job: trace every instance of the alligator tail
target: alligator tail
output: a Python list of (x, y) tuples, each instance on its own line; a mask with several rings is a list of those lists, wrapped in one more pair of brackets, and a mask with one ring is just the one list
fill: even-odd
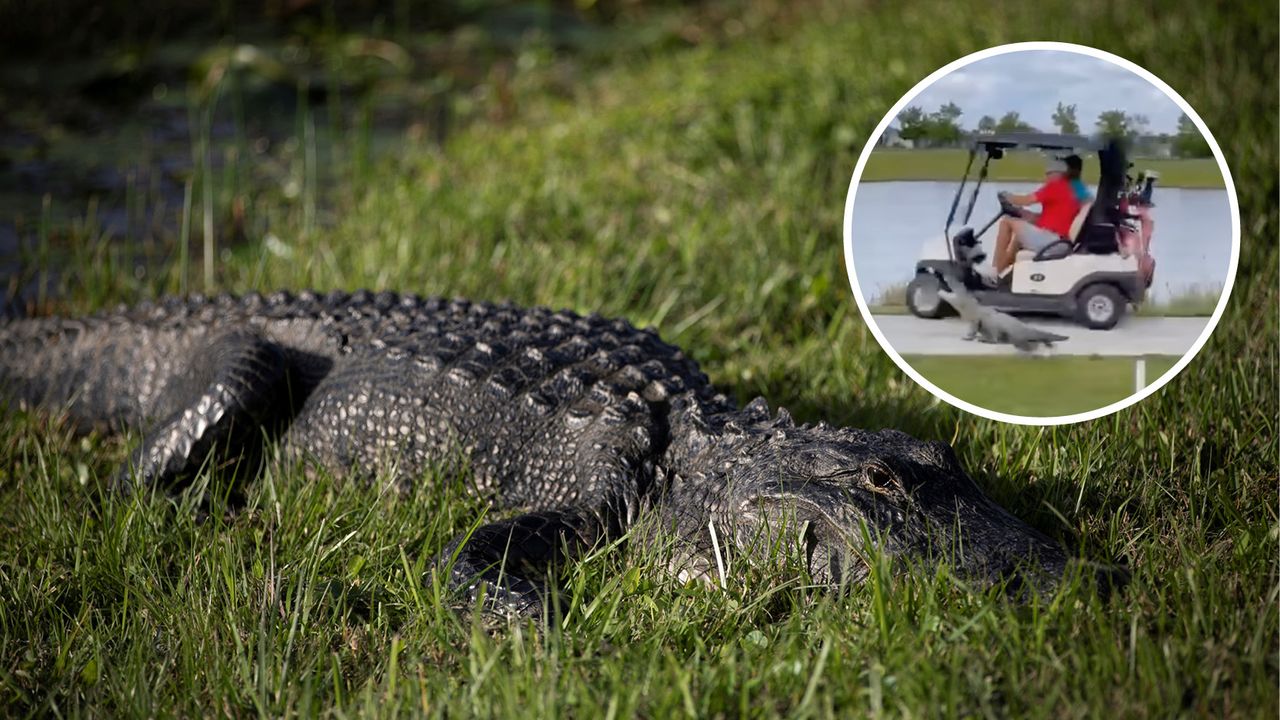
[(184, 333), (157, 330), (119, 317), (82, 319), (40, 318), (0, 320), (0, 413), (29, 407), (64, 413), (79, 429), (115, 429), (137, 425), (150, 416), (157, 398), (163, 393), (191, 341)]

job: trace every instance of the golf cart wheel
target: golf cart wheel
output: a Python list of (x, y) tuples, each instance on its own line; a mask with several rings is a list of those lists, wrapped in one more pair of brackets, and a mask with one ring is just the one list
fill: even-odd
[(1126, 301), (1122, 294), (1113, 286), (1108, 284), (1092, 284), (1083, 289), (1077, 297), (1076, 308), (1076, 319), (1082, 325), (1091, 329), (1110, 329), (1115, 326), (1125, 311)]
[(942, 285), (936, 276), (928, 272), (920, 272), (908, 285), (906, 291), (906, 302), (910, 311), (918, 317), (929, 319), (937, 319), (954, 312), (950, 306), (942, 300), (938, 293)]

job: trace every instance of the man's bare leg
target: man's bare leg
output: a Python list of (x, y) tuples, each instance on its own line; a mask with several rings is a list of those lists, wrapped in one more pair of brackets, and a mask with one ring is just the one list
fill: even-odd
[(1002, 218), (999, 223), (993, 262), (993, 266), (998, 276), (1011, 266), (1017, 250), (1017, 243), (1014, 228), (1015, 219), (1006, 216)]

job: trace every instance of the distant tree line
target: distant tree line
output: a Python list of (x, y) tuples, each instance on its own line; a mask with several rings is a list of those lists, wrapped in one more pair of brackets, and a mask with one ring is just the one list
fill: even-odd
[[(947, 102), (931, 113), (919, 106), (909, 106), (899, 113), (897, 137), (912, 147), (951, 147), (960, 145), (966, 136), (1015, 132), (1039, 132), (1037, 128), (1022, 119), (1017, 111), (1006, 112), (998, 119), (990, 115), (982, 116), (970, 132), (959, 121), (964, 112), (953, 102)], [(1183, 157), (1207, 157), (1212, 154), (1207, 142), (1192, 120), (1184, 114), (1180, 119), (1175, 134), (1152, 134), (1148, 132), (1149, 120), (1145, 115), (1113, 109), (1100, 112), (1095, 121), (1093, 131), (1100, 136), (1124, 138), (1137, 154)], [(1081, 134), (1076, 105), (1059, 102), (1051, 118), (1056, 131), (1063, 134)]]

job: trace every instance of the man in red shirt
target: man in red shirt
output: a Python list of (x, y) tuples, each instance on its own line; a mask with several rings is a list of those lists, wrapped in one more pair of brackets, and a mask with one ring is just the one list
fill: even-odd
[(993, 264), (997, 279), (1013, 264), (1019, 249), (1024, 248), (1037, 252), (1069, 234), (1071, 226), (1082, 204), (1072, 182), (1079, 179), (1082, 162), (1074, 155), (1064, 160), (1052, 160), (1046, 170), (1046, 182), (1032, 194), (1008, 194), (1005, 199), (1017, 206), (1040, 204), (1041, 213), (1023, 212), (1020, 217), (1003, 216), (999, 223)]

